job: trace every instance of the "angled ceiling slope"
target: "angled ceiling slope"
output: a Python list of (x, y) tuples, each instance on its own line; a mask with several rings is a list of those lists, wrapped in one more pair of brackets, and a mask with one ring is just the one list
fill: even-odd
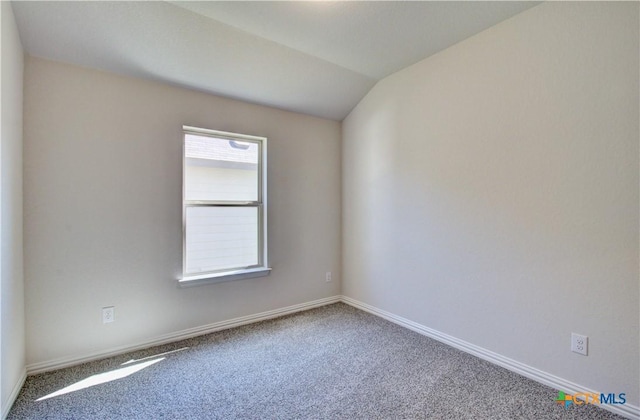
[(166, 82), (211, 93), (335, 120), (342, 120), (379, 79), (431, 55), (537, 4), (533, 2), (247, 2), (111, 2), (91, 1), (73, 2), (13, 2), (22, 42), (27, 54), (123, 74)]

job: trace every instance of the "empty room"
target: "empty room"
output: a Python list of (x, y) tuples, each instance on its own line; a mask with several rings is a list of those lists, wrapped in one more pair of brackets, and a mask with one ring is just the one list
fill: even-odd
[(329, 1), (1, 1), (1, 5), (0, 284), (0, 416), (9, 419), (640, 419), (640, 2)]

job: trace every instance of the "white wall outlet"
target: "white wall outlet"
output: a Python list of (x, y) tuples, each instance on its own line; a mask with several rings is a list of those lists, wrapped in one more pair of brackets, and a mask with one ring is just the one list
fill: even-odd
[(332, 272), (328, 271), (330, 272), (326, 272), (325, 281), (327, 282), (331, 282), (332, 280)]
[(103, 324), (111, 323), (115, 321), (115, 311), (114, 313), (115, 308), (113, 306), (109, 307), (103, 307), (102, 310), (103, 320)]
[(580, 334), (572, 333), (571, 336), (571, 351), (587, 356), (588, 352), (588, 337)]

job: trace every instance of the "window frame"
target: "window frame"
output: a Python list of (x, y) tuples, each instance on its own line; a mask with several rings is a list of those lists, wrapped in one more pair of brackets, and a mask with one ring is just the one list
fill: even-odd
[[(263, 137), (222, 131), (208, 129), (184, 125), (182, 129), (183, 136), (182, 147), (182, 249), (183, 259), (182, 275), (178, 280), (180, 286), (188, 286), (266, 276), (271, 272), (268, 261), (267, 208), (267, 138)], [(187, 211), (188, 207), (228, 207), (257, 208), (258, 214), (258, 264), (246, 267), (228, 268), (196, 273), (187, 273), (187, 244), (186, 239), (187, 229)], [(232, 141), (247, 142), (258, 144), (258, 196), (256, 201), (210, 200), (186, 200), (186, 193), (186, 138), (188, 134)]]

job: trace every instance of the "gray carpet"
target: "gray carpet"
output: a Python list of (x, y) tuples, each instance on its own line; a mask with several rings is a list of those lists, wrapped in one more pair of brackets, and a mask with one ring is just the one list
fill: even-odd
[[(572, 406), (566, 408), (554, 402), (557, 391), (369, 314), (343, 304), (335, 304), (305, 312), (56, 371), (29, 377), (7, 419), (427, 419), (623, 419), (594, 406)], [(37, 400), (87, 378), (107, 372), (136, 366), (145, 368), (119, 379), (42, 400)]]

